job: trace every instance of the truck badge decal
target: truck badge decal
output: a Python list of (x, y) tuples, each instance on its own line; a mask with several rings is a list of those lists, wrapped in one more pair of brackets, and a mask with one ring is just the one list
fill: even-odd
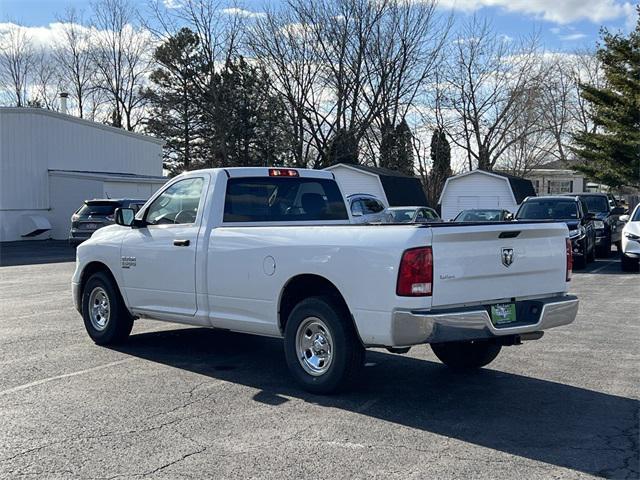
[(505, 267), (509, 267), (513, 263), (514, 257), (514, 252), (512, 248), (502, 248), (501, 259), (502, 257), (502, 263)]
[(136, 257), (127, 256), (123, 256), (122, 258), (121, 256), (121, 267), (127, 269), (131, 267), (135, 267), (136, 265)]

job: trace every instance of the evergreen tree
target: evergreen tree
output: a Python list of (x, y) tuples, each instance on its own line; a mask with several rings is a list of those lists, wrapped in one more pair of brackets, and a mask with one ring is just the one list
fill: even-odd
[(270, 88), (270, 80), (264, 69), (249, 64), (244, 58), (240, 57), (227, 63), (222, 71), (214, 74), (210, 88), (205, 95), (205, 107), (202, 112), (202, 119), (207, 131), (207, 144), (210, 154), (208, 162), (210, 166), (268, 166), (276, 164), (284, 164), (288, 162), (289, 133), (284, 119), (283, 102)]
[(409, 175), (414, 175), (414, 161), (412, 139), (412, 133), (407, 123), (404, 119), (395, 127), (388, 122), (384, 122), (381, 132), (380, 161), (380, 166)]
[(146, 89), (145, 94), (151, 105), (151, 114), (147, 123), (147, 130), (165, 141), (165, 166), (174, 174), (201, 166), (203, 162), (203, 153), (200, 147), (202, 140), (198, 103), (195, 98), (197, 90), (195, 83), (197, 77), (203, 75), (207, 68), (197, 35), (188, 28), (184, 28), (164, 41), (154, 52), (154, 58), (158, 65), (149, 77), (153, 87)]
[(340, 163), (358, 164), (358, 141), (352, 131), (344, 129), (339, 129), (330, 141), (326, 158), (327, 165), (321, 165), (324, 167)]
[(430, 145), (430, 155), (432, 162), (432, 167), (428, 177), (428, 186), (427, 190), (430, 204), (433, 206), (437, 205), (438, 200), (446, 179), (451, 175), (451, 163), (450, 146), (445, 133), (442, 129), (436, 129), (433, 133)]
[(613, 34), (604, 29), (602, 33), (604, 43), (597, 52), (597, 56), (602, 65), (606, 81), (605, 88), (597, 88), (587, 85), (581, 85), (582, 96), (592, 107), (592, 118), (597, 128), (596, 133), (582, 132), (574, 136), (577, 146), (574, 151), (582, 162), (577, 168), (595, 180), (615, 188), (625, 185), (639, 187), (640, 183), (640, 17), (634, 30), (626, 37), (619, 33)]

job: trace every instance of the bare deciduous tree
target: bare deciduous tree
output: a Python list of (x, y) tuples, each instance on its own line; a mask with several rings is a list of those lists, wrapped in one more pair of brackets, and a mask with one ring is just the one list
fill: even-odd
[(81, 14), (74, 9), (68, 9), (59, 21), (62, 25), (62, 38), (54, 44), (53, 56), (58, 65), (64, 86), (71, 93), (76, 105), (78, 116), (83, 119), (95, 107), (87, 105), (94, 96), (93, 92), (96, 88), (95, 82), (96, 78), (96, 66), (93, 60), (90, 30), (83, 25), (84, 21)]
[(30, 105), (41, 107), (50, 110), (56, 110), (58, 105), (58, 98), (60, 90), (61, 78), (57, 62), (53, 59), (49, 51), (42, 48), (35, 54), (31, 87), (33, 92), (32, 98), (29, 102)]
[(519, 140), (512, 135), (514, 127), (519, 118), (518, 109), (532, 101), (535, 89), (531, 88), (539, 79), (537, 41), (535, 37), (516, 42), (499, 36), (488, 23), (474, 18), (462, 28), (453, 46), (446, 78), (448, 85), (446, 100), (447, 107), (455, 113), (455, 120), (448, 128), (452, 141), (466, 152), (469, 169), (478, 168), (491, 170), (508, 148)]
[(135, 25), (137, 14), (133, 6), (126, 0), (99, 0), (93, 7), (93, 23), (97, 31), (95, 35), (95, 46), (90, 50), (99, 76), (96, 86), (104, 91), (108, 97), (112, 111), (112, 125), (134, 130), (141, 120), (142, 109), (145, 99), (141, 92), (151, 65), (151, 40), (147, 31)]
[(4, 88), (12, 93), (12, 103), (19, 107), (27, 106), (28, 100), (28, 90), (30, 83), (36, 55), (31, 39), (24, 30), (17, 25), (13, 25), (4, 35), (0, 46), (0, 80)]

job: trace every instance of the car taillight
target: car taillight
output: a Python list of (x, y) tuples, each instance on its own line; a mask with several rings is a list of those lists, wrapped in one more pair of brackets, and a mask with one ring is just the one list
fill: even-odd
[(296, 170), (292, 169), (269, 169), (269, 176), (276, 177), (296, 177), (298, 176), (298, 172)]
[(567, 238), (566, 241), (566, 280), (567, 282), (571, 280), (572, 273), (573, 263), (572, 244), (571, 239)]
[(396, 292), (398, 296), (431, 296), (432, 292), (433, 266), (433, 259), (431, 247), (420, 247), (407, 250), (403, 253), (398, 274), (397, 287)]

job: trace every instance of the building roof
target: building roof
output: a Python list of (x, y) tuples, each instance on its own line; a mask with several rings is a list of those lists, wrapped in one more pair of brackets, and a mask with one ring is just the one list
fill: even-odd
[(167, 177), (146, 175), (127, 173), (104, 172), (98, 171), (63, 170), (49, 169), (49, 174), (58, 176), (82, 178), (87, 178), (104, 180), (121, 181), (127, 182), (131, 181), (147, 183), (152, 183), (165, 182), (170, 179)]
[(384, 168), (342, 163), (338, 163), (324, 169), (331, 171), (337, 167), (341, 167), (358, 170), (365, 173), (377, 176), (379, 179), (387, 199), (389, 206), (428, 206), (428, 202), (421, 183), (417, 177), (404, 174), (399, 172)]
[(0, 107), (0, 113), (5, 114), (35, 114), (53, 117), (63, 121), (68, 121), (77, 123), (95, 128), (104, 130), (132, 137), (141, 140), (155, 143), (160, 145), (164, 145), (164, 140), (152, 136), (134, 132), (89, 120), (80, 118), (75, 116), (41, 108), (25, 107)]
[(535, 189), (531, 180), (501, 172), (494, 172), (493, 173), (504, 178), (508, 179), (510, 186), (515, 198), (516, 203), (520, 204), (524, 199), (530, 196), (536, 196)]

